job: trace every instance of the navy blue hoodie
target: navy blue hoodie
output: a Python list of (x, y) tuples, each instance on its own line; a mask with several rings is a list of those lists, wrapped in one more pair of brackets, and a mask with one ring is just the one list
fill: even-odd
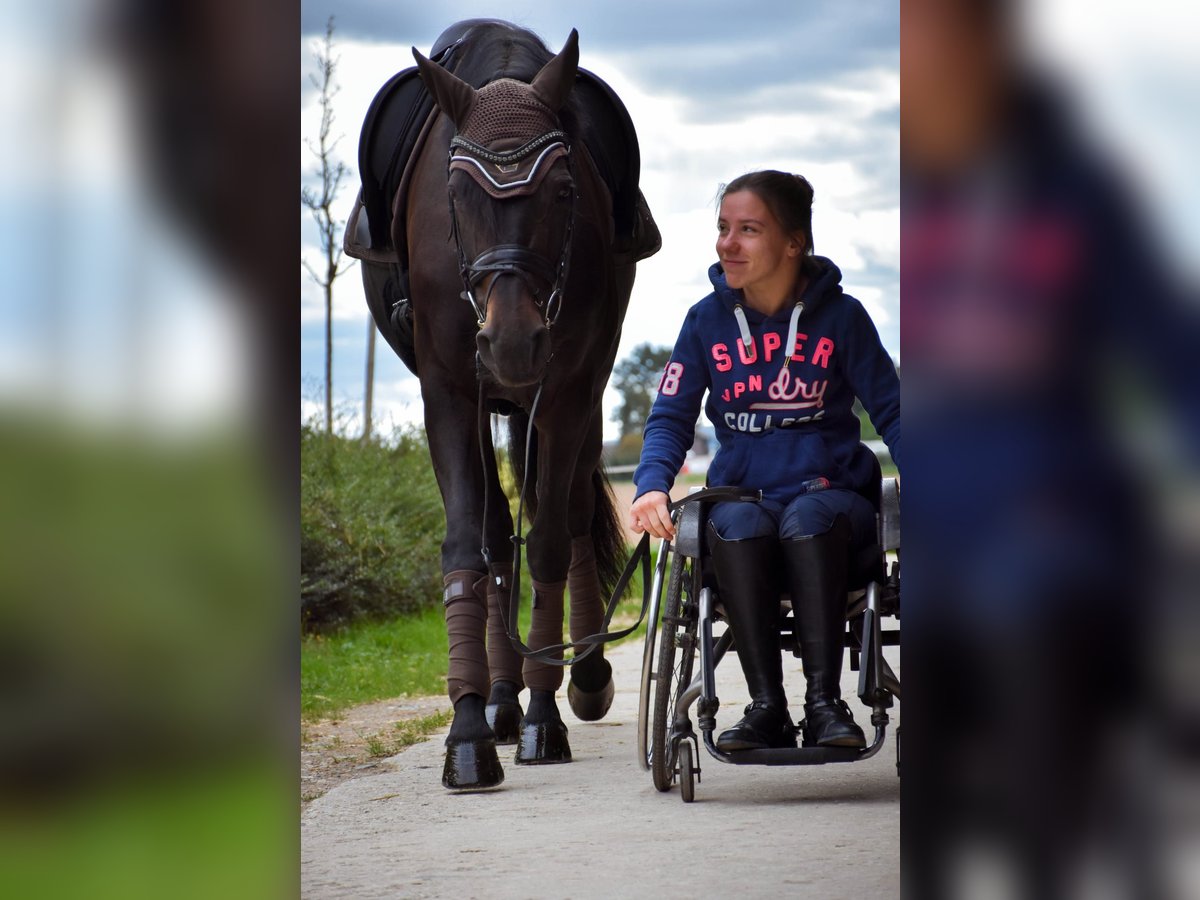
[[(769, 317), (744, 305), (742, 291), (729, 288), (719, 262), (708, 269), (714, 291), (689, 310), (664, 373), (645, 430), (640, 464), (634, 475), (638, 496), (650, 491), (669, 491), (693, 441), (695, 425), (706, 390), (705, 413), (714, 426), (719, 448), (708, 472), (708, 484), (762, 489), (765, 498), (785, 504), (798, 495), (805, 480), (827, 477), (831, 487), (863, 490), (874, 472), (870, 451), (860, 445), (860, 424), (851, 407), (857, 395), (899, 467), (900, 463), (900, 394), (896, 368), (881, 343), (875, 326), (858, 300), (842, 292), (840, 271), (829, 259), (813, 256), (816, 270), (803, 294), (793, 355), (785, 367), (785, 350), (794, 304)], [(747, 347), (734, 309), (740, 305), (751, 340)]]

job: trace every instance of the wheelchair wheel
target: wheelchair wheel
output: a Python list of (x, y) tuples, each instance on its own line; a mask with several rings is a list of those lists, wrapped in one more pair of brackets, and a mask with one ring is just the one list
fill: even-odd
[(694, 592), (692, 559), (676, 551), (671, 556), (670, 574), (662, 611), (659, 658), (655, 676), (654, 704), (652, 730), (651, 767), (654, 784), (659, 791), (669, 791), (674, 779), (678, 749), (671, 741), (676, 701), (691, 682), (696, 650), (697, 614)]
[(679, 745), (679, 767), (681, 799), (686, 803), (692, 803), (695, 798), (695, 783), (697, 776), (694, 764), (692, 743), (688, 740), (682, 740)]

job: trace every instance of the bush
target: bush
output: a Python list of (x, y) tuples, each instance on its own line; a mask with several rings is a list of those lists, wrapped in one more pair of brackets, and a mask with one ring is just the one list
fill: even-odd
[(423, 432), (415, 430), (397, 432), (389, 443), (347, 438), (305, 425), (301, 433), (301, 625), (305, 631), (320, 631), (360, 617), (378, 618), (430, 607), (440, 602), (442, 583), (440, 555), (445, 519)]

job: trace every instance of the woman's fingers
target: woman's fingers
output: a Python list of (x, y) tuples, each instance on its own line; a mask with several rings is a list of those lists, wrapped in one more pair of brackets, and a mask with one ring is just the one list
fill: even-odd
[(630, 526), (636, 533), (646, 532), (657, 538), (672, 538), (674, 534), (668, 504), (668, 496), (661, 492), (648, 492), (637, 499), (631, 507), (629, 521)]

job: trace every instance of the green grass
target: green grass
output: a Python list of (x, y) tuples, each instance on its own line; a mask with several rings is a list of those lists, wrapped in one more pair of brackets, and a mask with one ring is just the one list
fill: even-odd
[(441, 606), (385, 621), (357, 621), (333, 633), (305, 635), (301, 644), (301, 714), (306, 721), (330, 717), (350, 706), (403, 695), (436, 695), (444, 693), (448, 646)]

